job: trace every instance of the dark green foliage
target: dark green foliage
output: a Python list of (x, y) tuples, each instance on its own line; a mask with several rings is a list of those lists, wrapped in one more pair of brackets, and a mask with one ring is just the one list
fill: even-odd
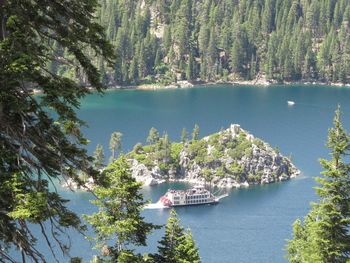
[(237, 146), (229, 151), (230, 156), (234, 159), (238, 159), (242, 158), (242, 156), (246, 155), (251, 153), (251, 142), (247, 140), (242, 140), (244, 141), (238, 142)]
[[(346, 0), (320, 0), (301, 1), (285, 0), (218, 1), (204, 0), (132, 1), (121, 0), (113, 1), (99, 0), (101, 4), (99, 15), (102, 24), (106, 29), (106, 34), (116, 45), (116, 57), (114, 73), (108, 72), (113, 78), (113, 82), (119, 84), (134, 84), (147, 83), (150, 75), (153, 82), (167, 83), (182, 79), (193, 80), (199, 78), (204, 81), (215, 80), (255, 79), (265, 75), (268, 79), (294, 81), (301, 80), (309, 81), (313, 80), (346, 82), (350, 82), (350, 50), (349, 25), (350, 3)], [(104, 70), (102, 62), (100, 69)]]
[[(88, 156), (84, 147), (87, 143), (79, 129), (83, 123), (75, 114), (75, 109), (79, 107), (81, 98), (89, 92), (88, 85), (102, 91), (101, 75), (89, 59), (90, 56), (97, 56), (104, 60), (106, 64), (112, 62), (112, 46), (106, 41), (102, 27), (95, 21), (94, 16), (98, 2), (94, 0), (83, 1), (7, 0), (1, 0), (0, 5), (0, 183), (0, 259), (8, 262), (12, 259), (8, 252), (9, 247), (16, 248), (22, 257), (22, 261), (45, 262), (45, 259), (36, 248), (36, 240), (40, 238), (46, 241), (51, 249), (59, 247), (65, 255), (70, 250), (64, 238), (67, 227), (82, 230), (79, 217), (65, 207), (67, 200), (62, 199), (56, 192), (51, 192), (48, 181), (65, 176), (78, 181), (78, 171), (83, 171), (98, 180), (97, 172), (91, 168), (92, 158)], [(28, 222), (37, 224), (43, 234), (35, 237), (28, 227)], [(38, 89), (42, 91), (40, 98), (33, 98), (31, 89)], [(58, 75), (63, 65), (69, 68), (64, 76)], [(84, 80), (84, 85), (74, 81), (78, 77)], [(44, 228), (43, 222), (47, 222), (48, 227)]]
[(349, 230), (350, 226), (350, 176), (350, 166), (346, 162), (350, 147), (350, 135), (343, 129), (340, 119), (340, 109), (338, 108), (334, 120), (334, 127), (329, 130), (327, 146), (330, 150), (331, 160), (320, 159), (320, 162), (324, 169), (321, 176), (315, 179), (321, 185), (316, 188), (316, 192), (320, 198), (319, 203), (313, 203), (311, 211), (305, 218), (303, 223), (298, 219), (293, 226), (293, 239), (288, 242), (287, 250), (288, 252), (287, 257), (290, 262), (298, 263), (301, 262), (347, 262), (350, 260), (350, 234)]
[(192, 236), (191, 230), (187, 229), (184, 235), (184, 239), (179, 245), (177, 250), (179, 255), (179, 259), (181, 259), (177, 262), (186, 263), (199, 263), (201, 262), (199, 254), (199, 251)]
[(202, 164), (205, 162), (207, 155), (207, 143), (203, 140), (199, 140), (197, 141), (191, 141), (193, 142), (189, 145), (188, 150), (189, 156), (194, 159), (197, 163)]
[(77, 257), (73, 257), (75, 258), (71, 258), (70, 263), (82, 263), (83, 262), (81, 258)]
[(175, 210), (171, 210), (170, 216), (166, 225), (165, 230), (165, 234), (160, 242), (159, 240), (158, 253), (160, 254), (154, 255), (155, 262), (164, 263), (201, 263), (198, 250), (193, 239), (190, 230), (184, 231), (184, 228), (180, 225), (180, 221), (177, 216)]
[[(143, 198), (140, 192), (142, 184), (135, 181), (131, 174), (129, 165), (125, 157), (121, 156), (104, 170), (102, 176), (104, 181), (102, 186), (97, 187), (94, 191), (97, 199), (91, 202), (99, 207), (99, 211), (90, 216), (85, 216), (85, 218), (94, 228), (96, 235), (95, 239), (97, 243), (97, 248), (104, 250), (107, 259), (111, 259), (114, 262), (134, 262), (139, 256), (134, 254), (132, 250), (128, 249), (128, 245), (139, 246), (145, 246), (147, 235), (153, 230), (159, 227), (150, 223), (146, 223), (141, 215), (141, 211), (146, 203)], [(114, 240), (114, 245), (108, 246), (110, 240)]]
[(171, 160), (171, 145), (168, 134), (166, 132), (162, 138), (161, 137), (156, 146), (157, 150), (158, 148), (156, 159), (160, 162), (166, 164), (170, 162)]
[[(238, 179), (238, 181), (242, 181), (240, 180), (241, 178), (243, 173), (244, 167), (243, 167), (236, 162), (234, 162), (230, 165), (229, 169), (231, 173), (233, 178)], [(256, 178), (252, 176), (255, 176), (253, 175), (249, 175), (251, 176), (250, 178), (248, 174), (248, 179), (252, 179), (252, 181), (256, 180)], [(258, 179), (260, 180), (260, 178), (257, 178)]]
[(111, 162), (112, 162), (116, 159), (118, 151), (120, 153), (121, 153), (122, 147), (121, 139), (123, 135), (121, 132), (113, 132), (111, 135), (110, 140), (109, 147), (111, 151), (112, 155), (111, 156)]
[(183, 144), (181, 143), (171, 143), (171, 162), (173, 163), (173, 167), (178, 168), (180, 160), (180, 153), (183, 148)]

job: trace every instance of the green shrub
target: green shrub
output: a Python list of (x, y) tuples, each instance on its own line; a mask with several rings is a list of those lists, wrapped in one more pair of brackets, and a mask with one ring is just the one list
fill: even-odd
[(145, 154), (134, 154), (133, 157), (135, 159), (139, 162), (142, 163), (145, 161), (148, 156)]
[(179, 156), (181, 151), (183, 148), (183, 144), (181, 143), (172, 143), (171, 146), (171, 156), (172, 160), (179, 160)]
[(266, 148), (265, 147), (264, 142), (259, 139), (255, 138), (253, 141), (253, 145), (254, 144), (258, 147), (262, 149)]
[(253, 149), (250, 147), (248, 148), (246, 148), (244, 152), (245, 154), (245, 156), (250, 157), (252, 157), (253, 153)]
[(223, 166), (219, 167), (216, 171), (215, 175), (219, 177), (225, 177), (226, 175), (226, 174), (225, 170)]
[(242, 141), (236, 148), (236, 152), (237, 156), (240, 156), (237, 158), (242, 158), (246, 152), (247, 149), (251, 148), (251, 144), (252, 145), (250, 141), (246, 140)]
[(256, 174), (249, 173), (247, 177), (247, 181), (250, 182), (255, 183), (259, 183), (261, 179), (262, 178), (258, 175), (254, 175)]
[(219, 159), (223, 157), (224, 155), (224, 149), (220, 150), (219, 150), (216, 148), (215, 147), (212, 151), (212, 155), (214, 159)]
[(226, 148), (229, 149), (233, 149), (237, 147), (238, 143), (238, 142), (235, 138), (234, 140), (230, 140), (230, 141), (226, 143)]
[(214, 146), (214, 147), (219, 144), (220, 135), (218, 134), (213, 134), (215, 135), (210, 135), (209, 138), (208, 142), (209, 144)]
[(164, 173), (168, 173), (168, 172), (170, 168), (169, 164), (162, 162), (160, 163), (159, 164), (159, 169)]
[(143, 146), (143, 151), (147, 153), (153, 152), (155, 148), (155, 146), (153, 145), (147, 145)]
[(143, 150), (142, 144), (141, 143), (137, 143), (133, 148), (133, 152), (135, 152), (137, 154), (141, 153)]
[(194, 158), (194, 160), (198, 163), (205, 163), (205, 161), (207, 154), (207, 143), (203, 140), (199, 140), (197, 141), (192, 141), (192, 142), (189, 146), (188, 151), (191, 158), (195, 157)]

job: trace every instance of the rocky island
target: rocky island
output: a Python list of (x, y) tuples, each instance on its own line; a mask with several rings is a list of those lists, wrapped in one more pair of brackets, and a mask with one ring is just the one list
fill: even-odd
[(273, 149), (270, 145), (255, 137), (251, 134), (244, 130), (237, 124), (232, 124), (229, 128), (205, 137), (201, 139), (193, 138), (190, 140), (183, 139), (181, 143), (171, 143), (166, 133), (162, 138), (156, 137), (148, 141), (152, 143), (143, 147), (141, 144), (135, 145), (134, 149), (126, 155), (130, 161), (133, 176), (139, 181), (141, 181), (146, 185), (152, 185), (162, 183), (166, 181), (184, 181), (199, 184), (210, 184), (213, 186), (228, 188), (248, 187), (249, 185), (266, 184), (287, 180), (300, 174), (300, 172), (293, 164), (289, 158), (281, 155), (277, 149)]

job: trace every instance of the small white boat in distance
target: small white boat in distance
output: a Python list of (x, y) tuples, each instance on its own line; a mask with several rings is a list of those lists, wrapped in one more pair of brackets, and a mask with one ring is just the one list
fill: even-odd
[(295, 104), (295, 102), (293, 101), (287, 101), (287, 104), (291, 106)]

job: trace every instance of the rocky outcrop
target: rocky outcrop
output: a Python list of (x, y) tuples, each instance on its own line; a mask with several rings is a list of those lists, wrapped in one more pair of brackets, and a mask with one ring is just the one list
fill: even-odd
[(158, 166), (154, 166), (151, 170), (148, 169), (145, 164), (140, 163), (136, 160), (132, 160), (131, 169), (132, 175), (137, 181), (141, 182), (145, 185), (153, 185), (162, 183), (166, 181), (163, 176)]
[[(167, 161), (165, 166), (162, 161), (156, 160), (152, 157), (154, 153), (149, 150), (136, 154), (137, 153), (130, 154), (130, 160), (132, 173), (135, 178), (147, 185), (159, 184), (167, 180), (185, 181), (200, 184), (210, 184), (214, 186), (229, 188), (247, 187), (254, 184), (267, 184), (287, 180), (300, 174), (300, 172), (293, 164), (290, 159), (280, 154), (278, 150), (274, 149), (269, 145), (245, 131), (238, 124), (233, 124), (227, 129), (209, 136), (197, 141), (190, 141), (182, 145), (180, 152), (172, 154), (173, 160)], [(141, 154), (144, 159), (138, 158)], [(163, 166), (162, 170), (159, 166)]]

